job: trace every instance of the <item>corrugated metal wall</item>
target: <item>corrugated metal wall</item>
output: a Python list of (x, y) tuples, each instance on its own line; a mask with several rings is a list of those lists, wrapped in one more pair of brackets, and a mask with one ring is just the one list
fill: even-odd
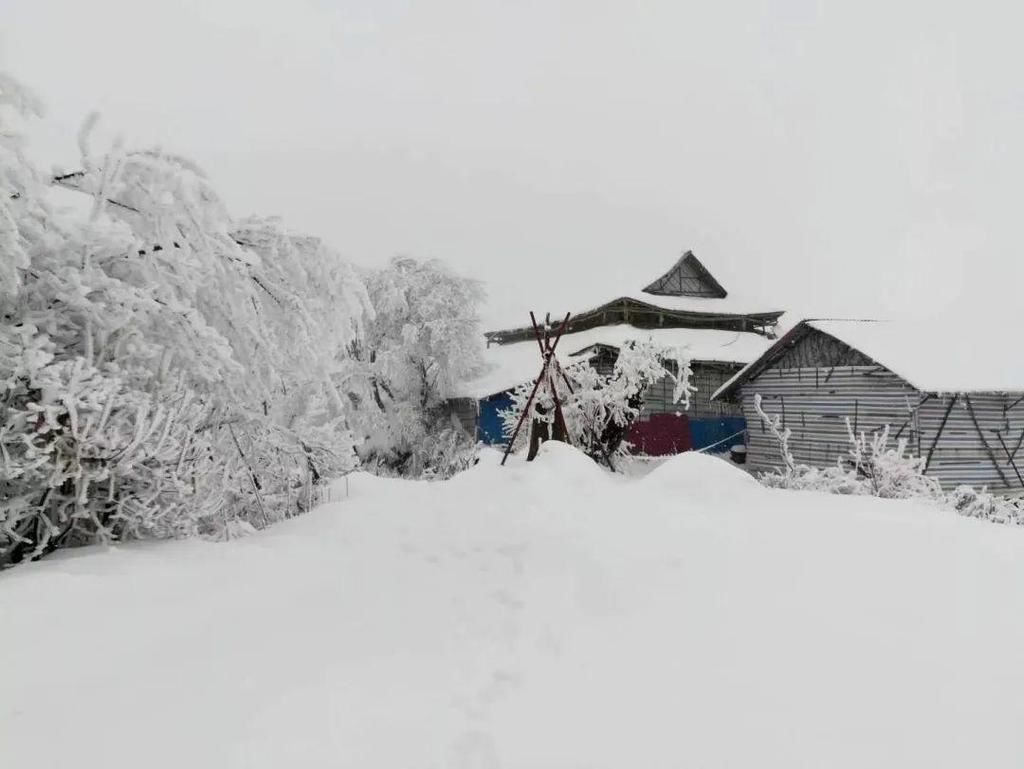
[(962, 483), (979, 487), (984, 485), (993, 490), (1007, 490), (1020, 491), (1024, 486), (1018, 471), (1024, 474), (1024, 406), (1019, 395), (995, 394), (974, 394), (967, 396), (960, 395), (949, 409), (953, 396), (931, 399), (922, 405), (918, 413), (922, 437), (922, 457), (928, 455), (945, 415), (949, 415), (929, 465), (929, 473), (939, 478), (946, 487)]
[(710, 402), (710, 396), (736, 373), (742, 366), (738, 364), (693, 361), (690, 366), (693, 374), (692, 383), (698, 389), (691, 397), (690, 409), (684, 411), (681, 405), (672, 401), (674, 385), (673, 380), (668, 375), (652, 385), (644, 392), (644, 405), (640, 417), (641, 421), (651, 414), (674, 414), (678, 412), (684, 413), (692, 418), (721, 418), (741, 416), (741, 410), (737, 404), (718, 401)]
[[(748, 423), (748, 462), (753, 470), (782, 467), (776, 439), (754, 410), (753, 397), (756, 392), (762, 396), (764, 409), (773, 417), (778, 415), (792, 432), (790, 448), (797, 461), (819, 467), (832, 465), (849, 450), (844, 418), (849, 418), (857, 431), (873, 432), (889, 424), (891, 436), (907, 437), (909, 447), (920, 456), (927, 456), (935, 446), (928, 471), (948, 489), (962, 483), (997, 491), (1020, 491), (1024, 486), (1013, 465), (1024, 471), (1024, 403), (1016, 402), (1019, 396), (994, 394), (960, 396), (950, 410), (951, 396), (924, 396), (891, 372), (876, 366), (769, 368), (741, 388), (743, 411)], [(944, 418), (946, 423), (936, 444)]]
[(903, 427), (902, 437), (907, 437), (916, 447), (917, 439), (910, 413), (921, 397), (902, 380), (889, 372), (879, 372), (877, 366), (852, 366), (833, 369), (806, 368), (768, 369), (741, 388), (743, 408), (748, 427), (748, 464), (757, 470), (783, 466), (775, 437), (754, 410), (754, 393), (761, 394), (764, 410), (772, 417), (779, 416), (792, 433), (790, 449), (797, 461), (815, 466), (830, 466), (847, 453), (848, 443), (845, 419), (849, 418), (856, 430), (871, 432), (890, 424), (893, 435)]

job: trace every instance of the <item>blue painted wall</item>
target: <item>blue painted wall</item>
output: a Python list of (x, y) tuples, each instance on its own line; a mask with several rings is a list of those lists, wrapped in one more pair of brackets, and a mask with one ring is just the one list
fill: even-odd
[[(722, 418), (692, 418), (688, 420), (693, 450), (700, 450), (717, 443), (709, 452), (713, 453), (723, 453), (728, 451), (732, 445), (744, 442), (742, 433), (747, 425), (743, 417), (724, 417)], [(508, 408), (512, 405), (512, 397), (507, 393), (501, 393), (479, 401), (478, 440), (490, 445), (504, 445), (506, 441), (503, 431), (503, 423), (497, 412)]]
[[(693, 450), (700, 450), (721, 441), (725, 441), (709, 449), (709, 453), (720, 453), (727, 452), (732, 445), (744, 442), (742, 432), (746, 427), (746, 420), (742, 417), (725, 417), (721, 418), (690, 419)], [(725, 440), (736, 433), (742, 433), (729, 440)]]
[(512, 396), (507, 393), (501, 393), (479, 401), (478, 440), (491, 445), (504, 445), (506, 441), (503, 432), (503, 423), (497, 411), (508, 409), (512, 404)]

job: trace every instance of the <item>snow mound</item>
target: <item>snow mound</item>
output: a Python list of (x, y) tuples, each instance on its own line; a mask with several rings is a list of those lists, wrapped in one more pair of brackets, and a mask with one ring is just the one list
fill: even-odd
[(722, 458), (695, 452), (687, 452), (671, 458), (653, 470), (639, 482), (656, 487), (663, 492), (675, 492), (689, 496), (704, 494), (711, 492), (756, 492), (761, 489), (760, 484), (750, 475)]
[[(491, 446), (483, 446), (478, 453), (478, 461), (475, 467), (491, 467), (500, 466), (502, 460), (504, 455), (503, 451)], [(508, 461), (513, 461), (511, 456)]]
[(568, 444), (552, 440), (542, 444), (532, 467), (539, 468), (544, 475), (558, 479), (565, 484), (593, 484), (609, 481), (609, 472), (597, 464), (594, 460), (578, 449)]

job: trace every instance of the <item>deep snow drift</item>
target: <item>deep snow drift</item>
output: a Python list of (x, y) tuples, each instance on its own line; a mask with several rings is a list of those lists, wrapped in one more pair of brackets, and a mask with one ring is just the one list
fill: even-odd
[(638, 481), (610, 476), (569, 448), (549, 443), (537, 463), (498, 468), (494, 456), (451, 482), (425, 483), (352, 476), (351, 495), (261, 534), (221, 545), (194, 541), (75, 551), (0, 575), (0, 765), (14, 767), (168, 767), (539, 768), (1020, 766), (1024, 754), (1024, 530), (989, 525), (918, 504), (768, 490), (719, 459), (690, 454), (669, 461)]

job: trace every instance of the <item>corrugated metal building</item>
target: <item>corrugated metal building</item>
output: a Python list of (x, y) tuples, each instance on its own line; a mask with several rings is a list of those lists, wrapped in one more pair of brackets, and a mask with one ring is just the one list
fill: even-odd
[(777, 441), (754, 409), (754, 395), (761, 395), (763, 409), (791, 430), (790, 448), (797, 461), (819, 467), (833, 465), (848, 452), (847, 418), (856, 432), (874, 432), (888, 425), (893, 440), (906, 438), (909, 450), (927, 460), (927, 469), (946, 489), (962, 484), (1015, 493), (1024, 491), (1024, 466), (1021, 449), (1024, 444), (1024, 365), (1015, 349), (992, 338), (996, 330), (961, 334), (971, 346), (958, 345), (949, 330), (923, 324), (862, 321), (811, 320), (802, 322), (717, 391), (712, 401), (739, 404), (747, 421), (748, 462), (753, 470), (782, 467)]
[[(644, 297), (622, 296), (571, 316), (556, 353), (564, 366), (584, 360), (610, 372), (623, 343), (650, 339), (661, 345), (683, 348), (690, 359), (696, 391), (687, 412), (671, 400), (673, 386), (669, 376), (651, 386), (644, 395), (644, 407), (628, 438), (641, 453), (657, 455), (710, 447), (725, 451), (736, 436), (742, 434), (745, 424), (739, 405), (709, 400), (712, 393), (773, 343), (774, 331), (782, 311), (754, 311), (752, 303), (732, 297), (689, 250), (664, 274), (637, 293)], [(511, 406), (510, 390), (534, 377), (542, 364), (532, 326), (487, 332), (489, 371), (476, 381), (467, 383), (464, 394), (477, 399), (476, 431), (478, 439), (495, 444), (505, 443), (499, 411)], [(464, 426), (467, 410), (460, 410)]]

